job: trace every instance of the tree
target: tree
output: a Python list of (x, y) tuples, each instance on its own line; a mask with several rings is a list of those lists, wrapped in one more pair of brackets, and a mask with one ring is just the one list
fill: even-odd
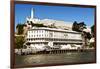
[(86, 24), (83, 22), (81, 22), (77, 25), (79, 25), (79, 31), (82, 32), (84, 28), (85, 30), (86, 28)]
[(91, 32), (95, 33), (94, 32), (94, 26), (95, 25), (91, 26)]
[(90, 43), (89, 47), (91, 48), (95, 46), (95, 43), (93, 42), (91, 43)]
[(50, 25), (50, 28), (56, 28), (55, 23), (54, 23)]
[(90, 33), (88, 33), (90, 32), (86, 33), (86, 38), (91, 39), (91, 37), (92, 37)]
[(24, 45), (25, 40), (23, 36), (16, 36), (15, 39), (15, 48), (16, 48), (18, 49), (23, 48), (23, 43)]
[(73, 32), (74, 31), (77, 31), (78, 27), (78, 24), (75, 20), (72, 27)]
[(91, 36), (90, 32), (83, 31), (85, 28), (86, 30), (86, 24), (83, 22), (77, 23), (75, 20), (72, 27), (72, 29), (73, 31), (82, 32), (82, 36), (84, 41), (85, 41), (85, 43), (84, 47), (88, 45), (88, 40), (92, 39), (91, 38)]
[(40, 27), (47, 27), (45, 25), (41, 24), (33, 24), (33, 26)]
[(35, 24), (31, 21), (30, 26), (31, 24), (33, 28), (35, 26), (38, 27), (48, 27), (42, 24), (37, 23)]
[(17, 30), (17, 34), (19, 35), (23, 34), (24, 28), (23, 30), (24, 24), (17, 24), (16, 28)]
[(91, 26), (91, 32), (94, 38), (94, 26), (95, 25)]
[(85, 27), (86, 29), (86, 24), (83, 22), (77, 23), (77, 21), (74, 21), (72, 28), (73, 31), (82, 32)]

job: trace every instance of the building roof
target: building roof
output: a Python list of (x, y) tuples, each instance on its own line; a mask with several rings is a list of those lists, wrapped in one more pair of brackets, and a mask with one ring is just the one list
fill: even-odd
[(33, 18), (34, 19), (30, 18), (27, 18), (27, 21), (31, 21), (36, 24), (42, 24), (46, 26), (49, 26), (53, 24), (58, 28), (65, 29), (70, 29), (68, 30), (72, 29), (72, 24), (74, 23), (70, 22), (66, 22), (61, 20), (47, 19), (43, 19)]
[(44, 30), (57, 31), (63, 32), (76, 33), (81, 33), (79, 32), (78, 32), (70, 30), (66, 30), (54, 28), (41, 27), (33, 27), (29, 30)]

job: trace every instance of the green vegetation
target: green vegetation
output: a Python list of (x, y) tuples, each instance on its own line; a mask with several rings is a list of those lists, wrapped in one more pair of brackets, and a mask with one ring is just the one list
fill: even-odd
[(16, 36), (15, 39), (15, 48), (19, 49), (24, 47), (23, 46), (23, 45), (25, 41), (23, 36)]
[(93, 38), (94, 36), (94, 31), (95, 33), (94, 29), (94, 25), (92, 26), (91, 27), (91, 31)]
[(94, 26), (95, 25), (91, 26), (91, 32), (94, 33)]
[(23, 26), (24, 28), (24, 24), (19, 24), (16, 26), (17, 32), (18, 36), (19, 35), (23, 34), (24, 31)]
[(95, 46), (94, 44), (96, 43), (93, 42), (91, 43), (90, 43), (89, 47), (91, 48)]
[(88, 39), (91, 39), (91, 35), (90, 32), (84, 32), (86, 31), (83, 32), (83, 29), (86, 29), (86, 24), (83, 22), (77, 23), (76, 20), (73, 24), (72, 29), (74, 31), (81, 32), (85, 33), (84, 34), (84, 37)]
[[(88, 43), (91, 38), (92, 37), (90, 32), (83, 31), (85, 28), (86, 30), (86, 24), (83, 22), (77, 23), (75, 20), (72, 27), (72, 29), (73, 31), (82, 32), (82, 36), (84, 37), (85, 42), (85, 46), (88, 46), (88, 45), (89, 43)], [(89, 46), (90, 47), (94, 46), (95, 45), (91, 44)]]
[(77, 23), (75, 20), (72, 27), (72, 29), (73, 31), (82, 32), (82, 30), (86, 28), (86, 24), (83, 22)]
[(37, 27), (48, 27), (42, 24), (37, 23), (33, 23), (31, 20), (30, 23), (27, 24), (32, 25), (33, 28), (34, 26)]
[(54, 23), (49, 26), (47, 27), (52, 28), (56, 28), (55, 23)]
[(48, 27), (42, 24), (32, 24), (32, 28), (33, 26), (40, 27)]
[(84, 32), (85, 36), (85, 38), (90, 39), (91, 39), (92, 36), (91, 35), (89, 32)]

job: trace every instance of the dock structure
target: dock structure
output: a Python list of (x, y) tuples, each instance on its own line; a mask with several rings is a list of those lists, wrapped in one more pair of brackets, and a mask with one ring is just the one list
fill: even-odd
[(62, 50), (57, 49), (53, 50), (46, 50), (34, 52), (30, 51), (29, 53), (29, 51), (25, 51), (21, 50), (17, 51), (16, 54), (21, 55), (30, 55), (43, 54), (60, 54), (73, 52), (82, 52), (95, 51), (94, 49), (64, 49)]

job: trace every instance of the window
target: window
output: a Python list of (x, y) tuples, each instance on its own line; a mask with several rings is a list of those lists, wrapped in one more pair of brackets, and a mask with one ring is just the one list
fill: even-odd
[(42, 32), (43, 34), (43, 29)]
[(53, 33), (50, 33), (50, 37), (53, 37)]
[(33, 37), (33, 35), (30, 36)]
[(67, 37), (69, 35), (66, 33), (64, 33), (64, 37)]

